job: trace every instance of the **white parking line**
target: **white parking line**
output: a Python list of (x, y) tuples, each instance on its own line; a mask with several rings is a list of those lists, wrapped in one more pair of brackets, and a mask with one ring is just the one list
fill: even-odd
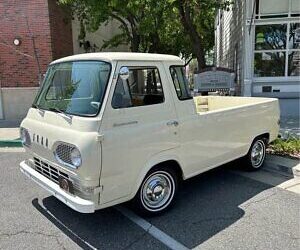
[(187, 250), (189, 249), (174, 239), (150, 223), (137, 215), (131, 211), (123, 207), (116, 207), (116, 209), (126, 217), (139, 226), (155, 238), (171, 249), (176, 250)]
[[(189, 250), (189, 249), (156, 227), (145, 220), (124, 207), (116, 207), (116, 211), (117, 210), (126, 217), (133, 222), (139, 226), (148, 233), (158, 240), (171, 249), (176, 250)], [(47, 214), (51, 217), (66, 230), (89, 248), (93, 250), (97, 250), (97, 248), (92, 245), (88, 242), (83, 239), (77, 234), (74, 232), (62, 222), (54, 215), (41, 203), (39, 203), (39, 204)]]

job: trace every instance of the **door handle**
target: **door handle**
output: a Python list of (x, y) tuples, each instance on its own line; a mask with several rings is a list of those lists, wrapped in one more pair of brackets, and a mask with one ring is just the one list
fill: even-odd
[(179, 125), (178, 121), (169, 121), (168, 123), (167, 121), (167, 126), (173, 126), (177, 127)]

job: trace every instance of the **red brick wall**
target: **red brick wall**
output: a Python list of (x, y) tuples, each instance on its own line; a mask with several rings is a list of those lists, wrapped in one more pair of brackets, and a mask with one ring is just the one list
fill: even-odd
[(55, 0), (48, 0), (49, 7), (50, 25), (51, 36), (51, 40), (53, 55), (53, 60), (73, 54), (73, 48), (72, 31), (71, 14), (70, 10), (69, 10), (64, 7), (57, 5)]
[[(32, 38), (33, 36), (36, 49), (36, 53), (39, 61), (41, 74), (45, 73), (48, 64), (53, 60), (59, 57), (72, 54), (72, 43), (71, 22), (60, 24), (60, 20), (63, 18), (64, 14), (59, 8), (55, 6), (55, 0), (0, 0), (0, 87), (29, 87), (38, 86), (38, 79), (39, 81), (37, 58), (36, 60)], [(65, 38), (71, 41), (62, 46), (58, 46), (61, 42), (60, 37), (62, 33), (66, 34)], [(21, 46), (14, 46), (13, 41), (17, 36), (21, 41)]]

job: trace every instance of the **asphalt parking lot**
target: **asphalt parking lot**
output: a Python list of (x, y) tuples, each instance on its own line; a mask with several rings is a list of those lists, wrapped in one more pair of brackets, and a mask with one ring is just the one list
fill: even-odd
[[(182, 184), (176, 204), (172, 210), (160, 216), (149, 218), (140, 218), (154, 228), (159, 230), (178, 243), (189, 249), (300, 249), (300, 195), (257, 180), (246, 173), (240, 174), (235, 163), (226, 165), (187, 181)], [(26, 154), (21, 152), (0, 152), (0, 249), (165, 249), (169, 249), (167, 245), (122, 214), (119, 210), (130, 211), (126, 205), (105, 209), (92, 214), (82, 214), (75, 212), (50, 195), (20, 173), (17, 163), (26, 158)], [(261, 172), (267, 178), (273, 178), (272, 173)], [(284, 182), (286, 178), (276, 177), (277, 183)]]

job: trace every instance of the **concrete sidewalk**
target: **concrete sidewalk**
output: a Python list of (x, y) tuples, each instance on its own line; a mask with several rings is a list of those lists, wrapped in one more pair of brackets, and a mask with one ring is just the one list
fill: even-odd
[(14, 140), (19, 139), (20, 135), (19, 134), (19, 128), (0, 128), (0, 140)]
[(17, 127), (13, 128), (0, 128), (0, 147), (21, 147), (22, 145), (20, 140), (19, 129), (20, 128)]

